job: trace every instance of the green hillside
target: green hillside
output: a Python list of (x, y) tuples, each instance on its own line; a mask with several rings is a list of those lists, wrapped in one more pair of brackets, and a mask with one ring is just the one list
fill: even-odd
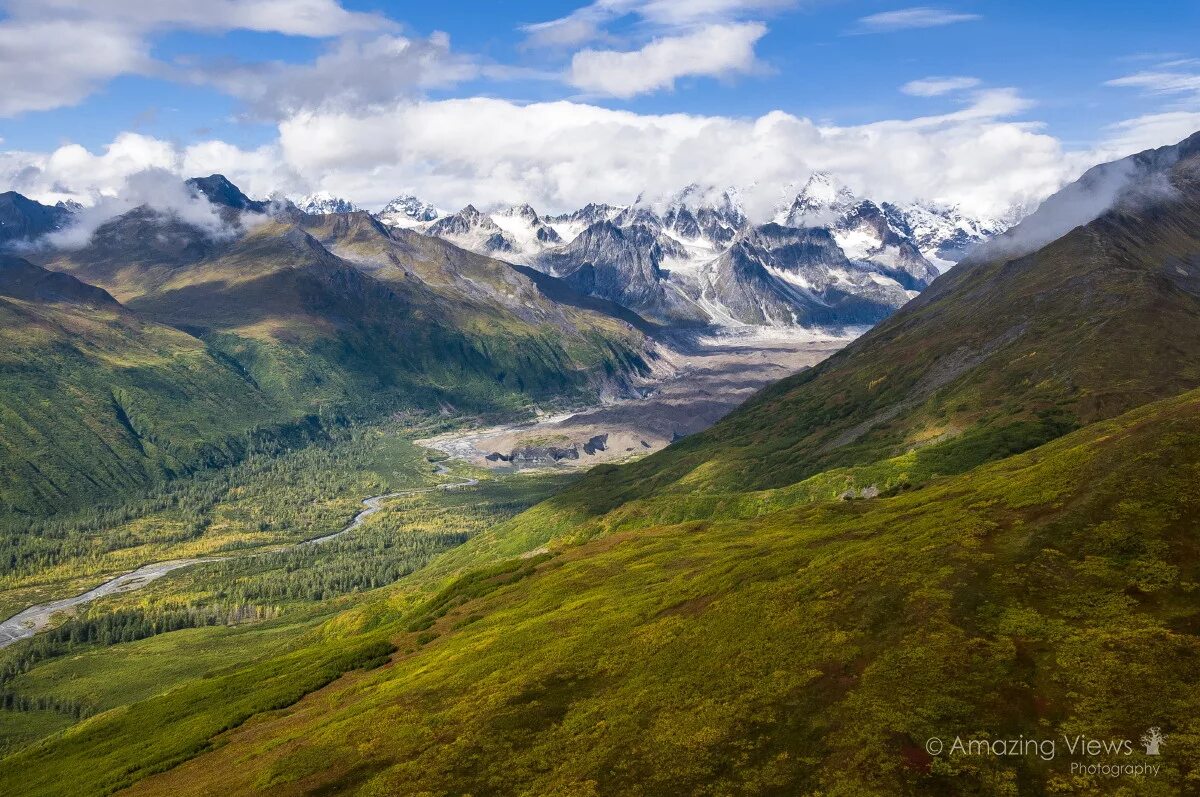
[[(389, 587), (349, 598), (273, 653), (190, 678), (173, 670), (170, 689), (86, 719), (0, 760), (0, 790), (52, 795), (66, 781), (80, 794), (430, 794), (769, 794), (823, 797), (962, 795), (1173, 795), (1193, 793), (1200, 782), (1200, 541), (1200, 497), (1193, 487), (1200, 471), (1200, 137), (1129, 163), (1156, 191), (1118, 195), (1110, 211), (1033, 253), (979, 258), (946, 275), (907, 309), (819, 367), (770, 388), (711, 429), (630, 466), (599, 466), (554, 497), (488, 524)], [(335, 231), (307, 221), (309, 240), (377, 275), (377, 286), (401, 286), (417, 272), (389, 260), (407, 242), (354, 223)], [(1055, 756), (955, 753), (954, 740), (1025, 739), (1055, 743)], [(192, 285), (168, 280), (134, 305), (167, 320)], [(422, 261), (429, 292), (468, 301), (436, 262)], [(1152, 726), (1168, 735), (1162, 756), (1145, 756), (1138, 739)], [(71, 687), (53, 679), (74, 666), (62, 658), (41, 674), (42, 690)], [(115, 659), (98, 653), (80, 681), (107, 698), (93, 678)], [(1072, 752), (1069, 742), (1082, 737), (1102, 742), (1098, 752)], [(1155, 767), (1147, 772), (1089, 770), (1085, 767)], [(253, 335), (233, 326), (202, 334)]]
[[(14, 298), (0, 285), (0, 454), (0, 508), (27, 511), (109, 499), (134, 486), (198, 466), (228, 463), (243, 455), (253, 436), (288, 419), (279, 406), (202, 342), (178, 330), (144, 321), (114, 302), (45, 301)], [(42, 270), (12, 258), (0, 263), (0, 276), (18, 268)]]
[[(536, 402), (576, 401), (621, 383), (645, 368), (642, 333), (610, 315), (549, 300), (526, 277), (508, 265), (462, 252), (441, 241), (402, 245), (379, 228), (375, 241), (387, 256), (391, 271), (339, 258), (288, 218), (260, 219), (230, 237), (215, 236), (173, 217), (140, 207), (101, 226), (83, 249), (35, 252), (52, 273), (10, 257), (4, 271), (12, 290), (0, 293), (4, 325), (0, 340), (0, 398), (6, 418), (1, 465), (0, 512), (40, 512), (114, 500), (131, 488), (202, 467), (234, 463), (259, 444), (303, 441), (347, 417), (376, 418), (401, 409), (474, 413), (514, 412)], [(66, 280), (84, 298), (64, 301), (54, 291)], [(86, 299), (88, 289), (109, 299), (100, 306)]]

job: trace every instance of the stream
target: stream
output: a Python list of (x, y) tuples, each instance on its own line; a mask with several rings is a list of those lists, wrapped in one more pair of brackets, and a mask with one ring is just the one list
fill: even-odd
[[(32, 606), (0, 623), (0, 649), (32, 636), (48, 627), (55, 614), (109, 595), (135, 591), (175, 570), (203, 563), (222, 561), (231, 557), (202, 557), (170, 560), (145, 565), (131, 572), (120, 575), (78, 595)], [(296, 544), (296, 547), (325, 543), (357, 529), (371, 516), (380, 511), (385, 500), (409, 495), (474, 486), (479, 480), (468, 478), (462, 481), (400, 491), (370, 497), (361, 501), (365, 508), (356, 514), (350, 524), (340, 531)], [(441, 475), (448, 473), (448, 469), (439, 463), (434, 473)]]

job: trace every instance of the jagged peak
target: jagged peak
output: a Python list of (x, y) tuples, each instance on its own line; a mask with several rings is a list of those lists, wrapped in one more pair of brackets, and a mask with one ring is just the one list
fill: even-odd
[(318, 191), (305, 196), (295, 203), (301, 211), (314, 215), (324, 215), (334, 213), (350, 213), (361, 209), (351, 201), (327, 191)]
[(239, 210), (246, 210), (263, 213), (269, 206), (268, 202), (252, 200), (224, 175), (215, 172), (207, 177), (190, 178), (186, 181), (186, 185), (205, 197), (212, 204)]
[(541, 219), (533, 207), (527, 203), (523, 203), (514, 205), (499, 211), (499, 215), (516, 218), (520, 218), (525, 220), (532, 224), (540, 223)]

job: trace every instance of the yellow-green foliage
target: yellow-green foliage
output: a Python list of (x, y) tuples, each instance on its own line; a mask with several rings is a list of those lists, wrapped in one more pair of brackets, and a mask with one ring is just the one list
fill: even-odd
[[(1192, 393), (1077, 432), (1038, 449), (888, 498), (810, 503), (743, 520), (714, 517), (604, 536), (585, 544), (471, 570), (389, 621), (373, 626), (400, 649), (390, 666), (349, 677), (285, 710), (222, 737), (222, 745), (136, 787), (133, 792), (176, 794), (327, 791), (373, 794), (458, 793), (648, 794), (761, 793), (850, 795), (1005, 794), (1177, 794), (1187, 790), (1200, 756), (1200, 642), (1196, 638), (1194, 597), (1200, 575), (1194, 536), (1200, 498), (1192, 488), (1200, 472), (1200, 393)], [(82, 762), (103, 754), (105, 767), (155, 770), (187, 754), (173, 739), (192, 724), (184, 691), (143, 704), (139, 716), (163, 723), (152, 747), (117, 717), (91, 719), (88, 735), (69, 734), (5, 760), (5, 776), (55, 772), (95, 784)], [(1153, 723), (1172, 739), (1157, 778), (1143, 782), (1069, 774), (1070, 759), (929, 757), (922, 747), (928, 736), (1137, 737)]]

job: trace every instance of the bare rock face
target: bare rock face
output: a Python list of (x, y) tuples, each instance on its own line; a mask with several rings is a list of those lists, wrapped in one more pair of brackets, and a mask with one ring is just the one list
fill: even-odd
[(561, 278), (581, 293), (613, 301), (651, 319), (667, 321), (699, 321), (700, 315), (679, 292), (667, 285), (667, 274), (663, 267), (666, 258), (687, 256), (680, 245), (644, 223), (623, 227), (614, 222), (602, 221), (589, 227), (566, 246), (543, 255), (539, 260), (539, 267)]

